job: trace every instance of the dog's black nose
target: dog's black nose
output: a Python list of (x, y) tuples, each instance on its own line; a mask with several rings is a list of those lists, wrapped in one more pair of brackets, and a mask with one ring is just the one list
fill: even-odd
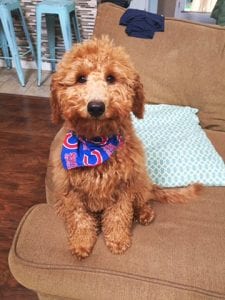
[(88, 104), (87, 108), (88, 112), (91, 116), (96, 117), (96, 118), (101, 116), (105, 111), (105, 106), (104, 102), (100, 101), (90, 101)]

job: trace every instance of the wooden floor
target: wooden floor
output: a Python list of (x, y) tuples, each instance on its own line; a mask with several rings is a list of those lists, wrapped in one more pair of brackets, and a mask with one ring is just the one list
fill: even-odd
[(19, 96), (4, 94), (0, 94), (0, 300), (36, 300), (37, 298), (33, 292), (27, 290), (17, 283), (10, 273), (7, 261), (9, 249), (16, 229), (20, 220), (29, 207), (40, 202), (45, 202), (45, 195), (44, 180), (50, 144), (57, 130), (50, 122), (50, 110), (48, 98), (42, 98), (23, 96)]

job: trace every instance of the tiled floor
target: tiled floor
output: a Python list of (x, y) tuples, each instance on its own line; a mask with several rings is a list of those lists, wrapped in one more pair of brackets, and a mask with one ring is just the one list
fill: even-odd
[(44, 97), (49, 97), (50, 93), (50, 89), (51, 73), (47, 71), (43, 71), (42, 74), (42, 78), (43, 82), (41, 86), (39, 88), (37, 85), (37, 70), (25, 69), (24, 70), (26, 81), (26, 86), (24, 87), (21, 86), (18, 80), (16, 72), (14, 68), (9, 70), (5, 68), (0, 68), (0, 93), (5, 93), (23, 95), (35, 96)]

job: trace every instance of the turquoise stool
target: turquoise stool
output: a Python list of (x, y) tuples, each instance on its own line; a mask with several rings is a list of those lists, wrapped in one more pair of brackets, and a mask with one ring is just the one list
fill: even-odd
[(37, 36), (37, 54), (38, 76), (38, 86), (42, 85), (41, 84), (41, 80), (42, 62), (41, 39), (41, 35), (42, 29), (41, 27), (42, 23), (42, 14), (44, 14), (46, 18), (47, 31), (48, 35), (48, 42), (50, 57), (50, 59), (44, 59), (51, 62), (51, 69), (53, 73), (55, 70), (55, 61), (56, 63), (55, 52), (56, 48), (55, 43), (55, 19), (58, 14), (60, 23), (62, 34), (64, 40), (65, 50), (67, 51), (71, 49), (72, 45), (71, 19), (75, 31), (76, 37), (78, 42), (81, 42), (81, 38), (79, 29), (74, 0), (44, 0), (36, 6), (36, 14)]
[(1, 22), (0, 23), (0, 47), (2, 50), (3, 56), (0, 57), (0, 58), (4, 59), (6, 63), (7, 69), (10, 69), (12, 67), (11, 58), (9, 52), (7, 41), (3, 30)]
[[(11, 59), (14, 61), (18, 77), (20, 82), (22, 86), (25, 86), (25, 79), (20, 60), (20, 56), (16, 41), (16, 37), (13, 22), (12, 16), (12, 12), (16, 12), (19, 15), (26, 38), (29, 46), (27, 51), (23, 54), (23, 56), (31, 52), (34, 59), (35, 55), (34, 51), (29, 32), (28, 31), (25, 19), (19, 1), (15, 0), (0, 0), (0, 21), (1, 25), (0, 30), (0, 36), (3, 53), (5, 59), (7, 64), (7, 67), (11, 67), (11, 62), (8, 61)], [(8, 47), (10, 51), (11, 57), (9, 54)]]

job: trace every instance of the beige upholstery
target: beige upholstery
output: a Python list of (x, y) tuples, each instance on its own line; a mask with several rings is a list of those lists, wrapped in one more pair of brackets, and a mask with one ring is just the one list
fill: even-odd
[[(49, 164), (46, 180), (48, 204), (43, 204), (32, 207), (23, 218), (15, 236), (9, 257), (10, 268), (16, 279), (27, 288), (37, 291), (40, 299), (47, 300), (75, 299), (96, 300), (142, 300), (157, 299), (161, 300), (184, 299), (225, 299), (225, 188), (206, 188), (198, 201), (185, 205), (169, 205), (154, 203), (157, 219), (149, 226), (134, 225), (133, 246), (122, 256), (112, 255), (107, 249), (100, 234), (92, 255), (83, 261), (79, 261), (68, 252), (66, 235), (62, 220), (57, 217), (50, 203), (54, 202), (54, 192), (51, 186), (51, 167)], [(152, 102), (173, 103), (184, 105), (188, 104), (199, 108), (203, 126), (219, 131), (207, 130), (207, 134), (225, 160), (225, 138), (224, 79), (225, 71), (224, 50), (221, 43), (225, 41), (225, 30), (173, 20), (166, 20), (166, 33), (157, 33), (153, 41), (128, 38), (124, 32), (124, 28), (117, 25), (123, 10), (111, 4), (105, 4), (100, 7), (96, 28), (96, 35), (107, 33), (114, 38), (116, 43), (124, 45), (130, 53), (136, 66), (139, 70), (145, 86), (147, 98)], [(64, 134), (62, 129), (57, 135), (52, 145), (51, 154), (55, 151)], [(201, 58), (204, 54), (206, 59)]]
[[(141, 76), (145, 89), (147, 101), (154, 103), (164, 103), (186, 105), (197, 107), (201, 110), (200, 117), (204, 128), (209, 128), (215, 130), (221, 130), (225, 131), (225, 109), (224, 100), (225, 82), (224, 78), (225, 70), (225, 29), (222, 27), (202, 25), (174, 19), (167, 19), (164, 33), (156, 33), (152, 40), (140, 39), (129, 37), (124, 33), (125, 27), (118, 25), (120, 17), (123, 12), (123, 8), (111, 5), (111, 8), (104, 4), (97, 17), (97, 21), (99, 25), (96, 29), (96, 35), (107, 34), (113, 38), (116, 44), (125, 46)], [(104, 17), (105, 22), (101, 22)]]

